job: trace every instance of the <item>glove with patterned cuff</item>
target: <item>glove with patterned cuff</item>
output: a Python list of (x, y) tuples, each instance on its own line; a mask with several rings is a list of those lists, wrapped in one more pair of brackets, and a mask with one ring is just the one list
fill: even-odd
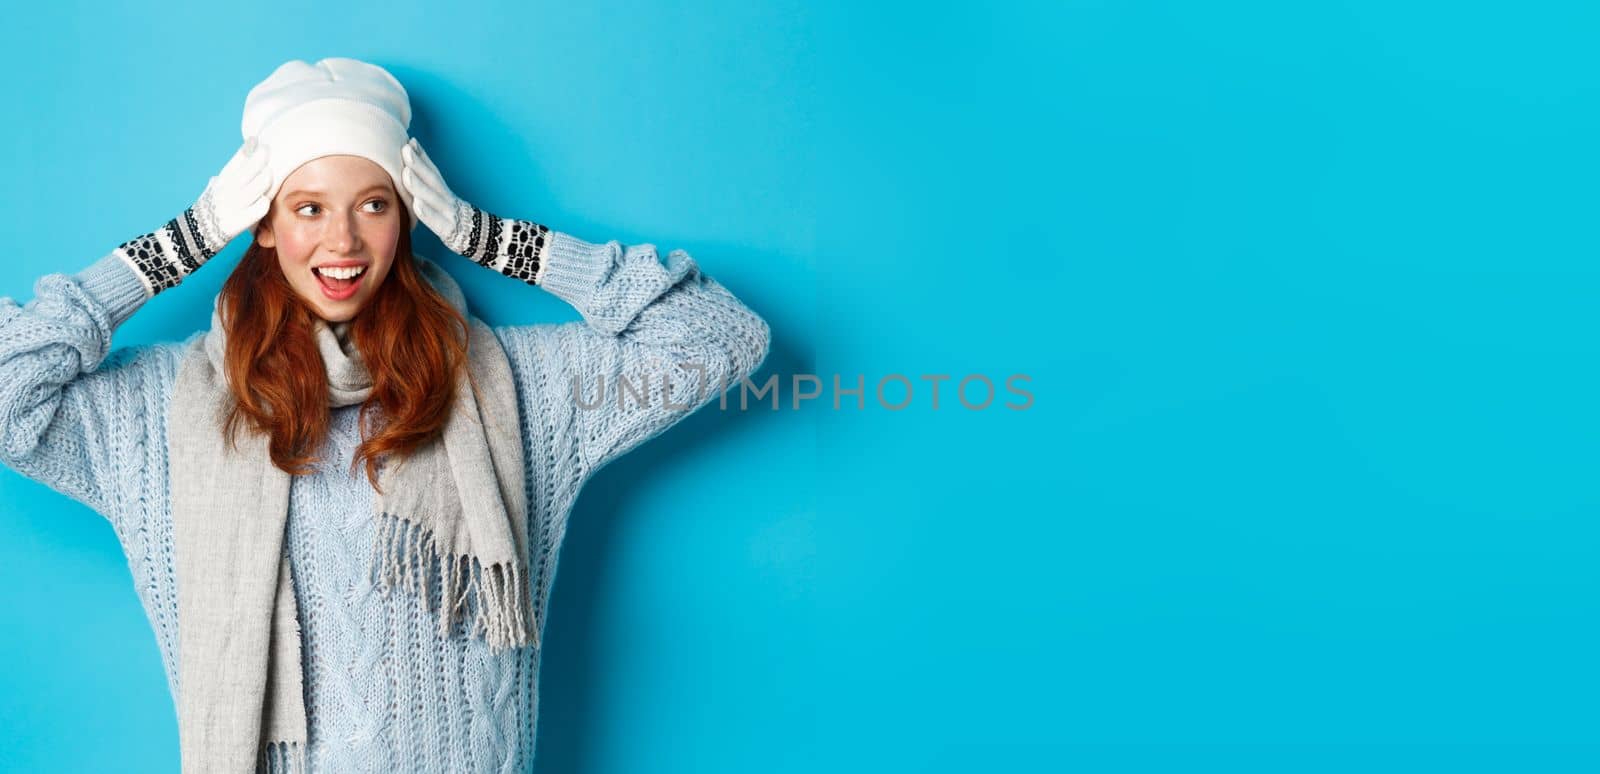
[(270, 207), (271, 172), (267, 164), (267, 150), (252, 137), (237, 150), (218, 175), (212, 177), (196, 202), (161, 228), (123, 243), (115, 251), (141, 278), (149, 297), (174, 286), (220, 251), (235, 237), (258, 222)]
[(402, 149), (402, 185), (411, 193), (416, 217), (438, 236), (447, 248), (485, 267), (533, 285), (540, 284), (546, 251), (551, 240), (549, 228), (535, 222), (498, 217), (467, 203), (452, 193), (435, 166), (414, 137)]

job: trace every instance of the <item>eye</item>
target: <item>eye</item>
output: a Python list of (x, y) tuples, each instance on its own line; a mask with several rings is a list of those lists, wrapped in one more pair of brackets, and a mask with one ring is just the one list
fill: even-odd
[[(308, 203), (296, 208), (295, 212), (299, 213), (307, 208), (320, 208), (320, 206), (316, 204), (312, 204)], [(307, 217), (311, 217), (309, 214)]]
[(388, 204), (386, 200), (382, 199), (374, 199), (367, 202), (368, 205), (379, 205), (377, 209), (372, 212), (384, 212), (387, 210)]

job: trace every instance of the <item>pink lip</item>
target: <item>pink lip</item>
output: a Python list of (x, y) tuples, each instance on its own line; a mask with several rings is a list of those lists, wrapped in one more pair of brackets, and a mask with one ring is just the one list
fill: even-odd
[[(364, 272), (347, 288), (337, 291), (325, 283), (321, 274), (313, 270), (313, 274), (325, 296), (330, 300), (339, 301), (349, 299), (359, 290), (370, 272)], [(338, 266), (342, 264), (322, 264), (326, 266)], [(347, 265), (363, 265), (358, 263)]]
[(315, 265), (313, 268), (330, 267), (337, 268), (361, 266), (367, 265), (367, 262), (358, 260), (344, 260), (340, 261), (330, 261)]

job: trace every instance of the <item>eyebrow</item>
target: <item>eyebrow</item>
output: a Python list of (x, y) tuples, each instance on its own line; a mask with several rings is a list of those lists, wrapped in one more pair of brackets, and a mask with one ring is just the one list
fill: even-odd
[[(299, 196), (320, 196), (325, 192), (318, 190), (314, 190), (298, 189), (283, 195), (285, 199)], [(375, 184), (358, 192), (358, 196), (375, 190), (387, 190), (389, 186), (382, 184)]]

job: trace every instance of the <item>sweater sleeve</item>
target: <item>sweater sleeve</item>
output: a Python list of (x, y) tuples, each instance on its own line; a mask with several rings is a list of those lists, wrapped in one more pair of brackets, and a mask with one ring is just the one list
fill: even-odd
[(73, 275), (50, 273), (35, 281), (34, 298), (21, 305), (9, 297), (0, 297), (0, 461), (20, 474), (68, 496), (116, 522), (122, 462), (119, 457), (147, 435), (147, 428), (129, 427), (140, 414), (140, 390), (153, 359), (136, 357), (145, 348), (129, 348), (110, 353), (112, 332), (148, 300), (148, 287), (126, 260), (114, 251)]
[(576, 435), (581, 475), (586, 476), (683, 419), (755, 371), (768, 354), (770, 331), (766, 322), (712, 278), (701, 272), (694, 258), (681, 249), (660, 257), (654, 245), (592, 244), (562, 232), (550, 231), (547, 246), (538, 257), (535, 283), (572, 305), (584, 318), (580, 322), (513, 327), (503, 334), (531, 345), (540, 375), (536, 398), (542, 405), (527, 408), (566, 418)]
[[(525, 260), (505, 260), (503, 273), (539, 285), (574, 306), (584, 319), (577, 322), (504, 327), (495, 329), (516, 373), (531, 483), (536, 494), (570, 503), (588, 475), (709, 403), (723, 388), (749, 376), (766, 358), (771, 333), (766, 322), (712, 278), (700, 272), (694, 259), (682, 250), (671, 251), (663, 262), (653, 245), (592, 244), (553, 230)], [(543, 628), (569, 512), (561, 508), (544, 513), (530, 507), (530, 566), (534, 582), (534, 620)]]

